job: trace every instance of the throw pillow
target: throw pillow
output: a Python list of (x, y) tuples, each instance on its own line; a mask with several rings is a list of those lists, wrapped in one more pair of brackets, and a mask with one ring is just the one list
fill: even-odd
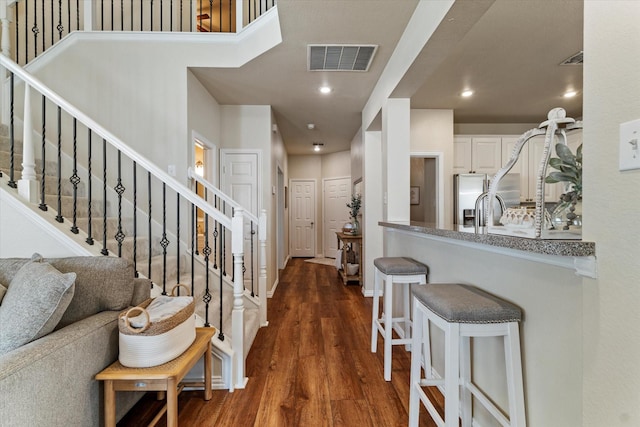
[(16, 274), (10, 283), (0, 308), (0, 354), (6, 353), (43, 336), (53, 331), (70, 303), (73, 296), (76, 273), (70, 273), (62, 274), (48, 263), (33, 261), (29, 261)]
[(5, 286), (0, 283), (0, 303), (1, 303), (7, 290)]

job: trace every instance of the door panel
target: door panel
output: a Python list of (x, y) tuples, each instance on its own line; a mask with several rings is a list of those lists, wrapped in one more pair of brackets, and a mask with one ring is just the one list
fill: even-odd
[(315, 186), (316, 184), (314, 180), (292, 180), (290, 185), (291, 189), (291, 221), (290, 219), (291, 253), (291, 257), (311, 257), (315, 256)]
[(323, 246), (324, 256), (334, 258), (338, 249), (337, 244), (336, 231), (340, 231), (345, 223), (349, 222), (349, 211), (346, 205), (349, 201), (350, 191), (350, 178), (338, 178), (334, 179), (329, 179), (324, 181), (324, 200)]

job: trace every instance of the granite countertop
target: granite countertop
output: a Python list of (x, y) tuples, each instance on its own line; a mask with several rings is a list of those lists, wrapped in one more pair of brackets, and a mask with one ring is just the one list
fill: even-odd
[(477, 235), (473, 226), (467, 227), (459, 225), (447, 225), (443, 227), (438, 227), (434, 224), (418, 222), (390, 222), (380, 221), (379, 225), (387, 228), (396, 229), (445, 238), (523, 251), (541, 254), (572, 257), (582, 257), (595, 256), (595, 242), (588, 242), (580, 240), (554, 240), (534, 239), (493, 234), (484, 234), (483, 229)]

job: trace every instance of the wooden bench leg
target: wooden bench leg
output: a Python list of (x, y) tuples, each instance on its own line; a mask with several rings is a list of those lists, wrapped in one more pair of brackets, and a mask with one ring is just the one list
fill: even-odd
[(115, 397), (115, 393), (113, 381), (109, 380), (104, 380), (104, 407), (105, 427), (115, 427), (116, 423), (115, 418), (116, 418)]
[(204, 400), (209, 401), (212, 397), (212, 344), (210, 339), (206, 348), (204, 356), (204, 375), (205, 377)]

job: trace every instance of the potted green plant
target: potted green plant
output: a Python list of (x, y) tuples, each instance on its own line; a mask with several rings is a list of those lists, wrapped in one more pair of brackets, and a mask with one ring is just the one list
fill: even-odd
[(555, 147), (556, 153), (558, 157), (550, 158), (549, 162), (549, 166), (556, 170), (549, 173), (545, 180), (548, 184), (560, 183), (564, 183), (564, 192), (560, 197), (560, 201), (554, 210), (551, 215), (554, 228), (559, 229), (568, 230), (572, 227), (576, 228), (580, 228), (582, 224), (582, 211), (581, 207), (582, 199), (582, 143), (576, 150), (575, 154), (564, 144), (558, 143)]
[(351, 203), (347, 203), (346, 205), (350, 210), (350, 215), (352, 222), (353, 227), (352, 232), (354, 234), (360, 234), (360, 225), (357, 217), (359, 213), (361, 206), (361, 194), (353, 194), (351, 197)]

